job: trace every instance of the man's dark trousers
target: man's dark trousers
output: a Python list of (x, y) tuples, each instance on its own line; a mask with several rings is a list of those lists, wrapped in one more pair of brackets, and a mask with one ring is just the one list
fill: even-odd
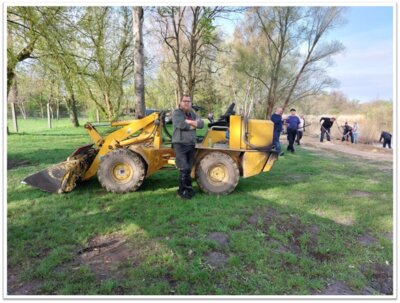
[(274, 130), (273, 135), (273, 146), (275, 146), (275, 148), (279, 155), (281, 152), (281, 146), (279, 141), (280, 135), (280, 131), (278, 131)]
[(287, 148), (288, 151), (294, 152), (294, 144), (296, 137), (297, 133), (297, 129), (287, 129), (287, 136), (289, 144)]
[(321, 131), (320, 142), (323, 142), (324, 136), (326, 132), (327, 140), (328, 141), (330, 141), (330, 128), (327, 129), (322, 126), (321, 127)]
[(385, 146), (388, 145), (388, 148), (391, 149), (391, 139), (388, 140), (384, 139), (383, 146), (383, 148), (387, 147)]
[(191, 179), (190, 175), (192, 167), (194, 162), (195, 150), (195, 145), (188, 145), (176, 143), (172, 145), (175, 152), (175, 159), (176, 165), (179, 170), (179, 187), (178, 191), (180, 195), (187, 196), (193, 196), (194, 192), (191, 183)]

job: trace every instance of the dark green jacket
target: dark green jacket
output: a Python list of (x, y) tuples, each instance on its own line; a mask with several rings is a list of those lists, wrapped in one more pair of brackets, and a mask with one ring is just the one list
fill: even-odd
[[(178, 143), (188, 145), (196, 145), (196, 129), (191, 129), (190, 125), (185, 122), (187, 118), (184, 112), (180, 109), (176, 109), (172, 114), (173, 132), (172, 139), (172, 143)], [(189, 112), (191, 119), (197, 121), (198, 125), (197, 128), (203, 128), (204, 124), (203, 120), (197, 119), (196, 115), (193, 110)]]

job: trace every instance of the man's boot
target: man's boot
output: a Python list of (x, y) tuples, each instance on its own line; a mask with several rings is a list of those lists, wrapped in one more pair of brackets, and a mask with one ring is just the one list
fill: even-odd
[(185, 199), (190, 199), (191, 197), (189, 195), (188, 191), (186, 187), (186, 181), (185, 172), (182, 170), (180, 170), (179, 173), (179, 181), (178, 179), (179, 185), (178, 191), (177, 193), (180, 198)]
[(190, 198), (194, 197), (195, 193), (193, 187), (192, 188), (192, 183), (190, 174), (190, 170), (186, 170), (184, 173), (184, 177), (185, 189), (186, 190), (188, 195)]

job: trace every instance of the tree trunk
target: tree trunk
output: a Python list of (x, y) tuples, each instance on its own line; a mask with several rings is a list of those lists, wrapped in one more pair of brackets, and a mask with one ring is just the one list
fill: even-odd
[(96, 108), (96, 120), (98, 124), (100, 121), (100, 117), (99, 110), (100, 109)]
[(18, 102), (17, 104), (21, 114), (22, 114), (24, 120), (26, 120), (27, 117), (24, 105), (24, 102)]
[(14, 78), (9, 92), (8, 99), (10, 103), (12, 116), (14, 129), (15, 132), (18, 132), (18, 125), (16, 112), (15, 107), (15, 103), (18, 102), (18, 95), (17, 80), (18, 79)]
[(143, 7), (139, 6), (135, 6), (133, 9), (133, 33), (134, 55), (133, 53), (134, 61), (134, 72), (135, 94), (135, 108), (136, 117), (145, 115), (145, 105), (144, 82), (144, 65), (143, 42), (143, 35), (142, 31), (143, 23)]
[(56, 119), (59, 120), (59, 100), (60, 99), (56, 98)]
[(68, 112), (70, 120), (74, 127), (78, 127), (79, 125), (77, 109), (76, 105), (76, 101), (74, 95), (72, 93), (70, 97), (65, 97), (65, 99), (64, 99)]
[(75, 100), (72, 100), (69, 112), (70, 119), (74, 127), (79, 127), (79, 125), (77, 109)]
[(18, 133), (18, 125), (16, 113), (15, 108), (15, 104), (16, 103), (12, 102), (9, 104), (11, 105), (12, 117), (13, 121), (14, 131)]
[(273, 104), (269, 103), (267, 103), (267, 106), (265, 115), (265, 119), (270, 119), (270, 118), (272, 114), (273, 108)]
[(47, 105), (47, 112), (48, 128), (52, 129), (50, 128), (52, 128), (51, 113), (50, 106), (50, 102), (48, 102)]
[(44, 104), (40, 103), (41, 117), (43, 120), (44, 118), (44, 110), (43, 105)]

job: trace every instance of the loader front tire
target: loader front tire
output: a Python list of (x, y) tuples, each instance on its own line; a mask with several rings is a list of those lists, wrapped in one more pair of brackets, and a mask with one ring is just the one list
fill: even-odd
[(138, 154), (126, 149), (117, 149), (107, 154), (101, 159), (97, 175), (100, 183), (108, 192), (119, 193), (131, 192), (139, 189), (142, 184), (146, 174), (144, 162)]
[(220, 152), (212, 152), (201, 159), (196, 168), (196, 180), (201, 189), (206, 193), (220, 195), (226, 195), (232, 192), (238, 184), (240, 175), (237, 163), (227, 154)]

